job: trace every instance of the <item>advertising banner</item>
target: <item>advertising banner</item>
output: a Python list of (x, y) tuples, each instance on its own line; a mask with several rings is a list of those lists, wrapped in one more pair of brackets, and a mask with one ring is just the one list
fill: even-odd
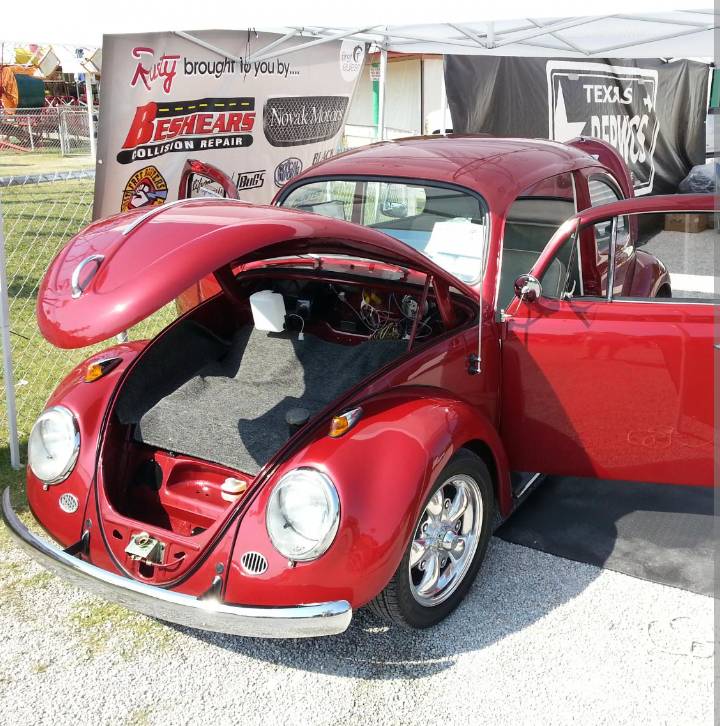
[(583, 60), (462, 56), (446, 56), (444, 72), (454, 132), (547, 138), (563, 142), (580, 136), (595, 137), (607, 141), (619, 151), (630, 169), (637, 195), (674, 192), (693, 166), (705, 163), (705, 131), (708, 67), (701, 63), (685, 60), (668, 63), (656, 59), (630, 60)]
[[(334, 154), (340, 142), (350, 101), (364, 61), (365, 46), (355, 41), (333, 41), (261, 61), (262, 49), (279, 39), (278, 35), (245, 31), (210, 31), (193, 33), (206, 44), (225, 51), (230, 58), (172, 33), (105, 36), (94, 214), (96, 218), (136, 208), (157, 206), (182, 196), (224, 195), (228, 192), (211, 175), (193, 174), (186, 189), (180, 188), (186, 161), (195, 160), (217, 168), (230, 180), (241, 200), (267, 204), (282, 185), (308, 166)], [(284, 42), (287, 47), (303, 42), (297, 38)]]

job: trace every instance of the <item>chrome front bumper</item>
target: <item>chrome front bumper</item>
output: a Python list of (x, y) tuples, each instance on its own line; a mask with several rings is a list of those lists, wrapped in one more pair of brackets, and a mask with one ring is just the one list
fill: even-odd
[(346, 630), (352, 618), (351, 605), (345, 600), (289, 607), (253, 607), (229, 605), (214, 599), (199, 598), (148, 585), (99, 568), (41, 540), (30, 532), (20, 520), (11, 505), (9, 489), (5, 489), (2, 499), (2, 515), (4, 522), (22, 549), (49, 571), (94, 594), (151, 617), (189, 627), (243, 636), (271, 638), (290, 638), (313, 637), (337, 634)]

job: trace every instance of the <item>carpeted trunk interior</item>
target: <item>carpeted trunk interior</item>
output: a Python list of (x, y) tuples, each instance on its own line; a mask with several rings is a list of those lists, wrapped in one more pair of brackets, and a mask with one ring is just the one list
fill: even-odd
[(303, 341), (295, 333), (266, 333), (249, 326), (239, 330), (231, 341), (224, 343), (199, 326), (192, 324), (158, 351), (151, 351), (141, 369), (135, 370), (115, 411), (122, 423), (136, 423), (135, 438), (147, 444), (230, 466), (249, 474), (255, 474), (288, 438), (287, 410), (297, 407), (306, 409), (313, 415), (336, 399), (340, 394), (404, 352), (408, 343), (401, 341), (368, 341), (353, 347), (332, 343), (306, 333)]

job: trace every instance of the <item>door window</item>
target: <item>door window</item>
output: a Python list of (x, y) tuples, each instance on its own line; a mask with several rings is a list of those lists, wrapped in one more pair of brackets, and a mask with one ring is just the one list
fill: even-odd
[[(544, 295), (551, 298), (606, 297), (609, 274), (610, 243), (614, 232), (616, 238), (616, 246), (614, 286), (618, 293), (631, 271), (630, 263), (632, 259), (633, 248), (631, 242), (634, 237), (628, 216), (620, 216), (614, 219), (605, 220), (581, 231), (566, 243), (558, 253), (541, 280)], [(624, 199), (620, 189), (608, 175), (594, 175), (587, 181), (591, 207), (602, 206)], [(556, 285), (558, 268), (562, 274), (560, 286)]]
[[(720, 301), (720, 290), (715, 286), (714, 261), (720, 257), (720, 229), (714, 227), (714, 215), (697, 213), (672, 213), (668, 214), (640, 214), (618, 217), (582, 230), (568, 239), (540, 280), (545, 298), (566, 299), (590, 297), (612, 300), (652, 300), (658, 303), (678, 300), (699, 302)], [(597, 265), (581, 264), (582, 241), (588, 232), (596, 234), (597, 227), (602, 227), (608, 240), (607, 261), (603, 266)], [(617, 223), (617, 240), (612, 271), (608, 275), (613, 222)], [(635, 245), (622, 245), (622, 235), (630, 228), (636, 230)], [(557, 283), (558, 261), (564, 261), (565, 276), (559, 287)], [(595, 291), (600, 269), (603, 270), (600, 295)], [(612, 296), (607, 296), (607, 283), (612, 282)]]
[(709, 302), (720, 300), (720, 291), (716, 286), (714, 261), (720, 258), (720, 230), (714, 226), (714, 214), (680, 213), (631, 215), (630, 223), (638, 229), (633, 271), (623, 285), (617, 285), (617, 276), (622, 260), (620, 255), (616, 253), (615, 270), (614, 299), (651, 299), (656, 302), (681, 301)]

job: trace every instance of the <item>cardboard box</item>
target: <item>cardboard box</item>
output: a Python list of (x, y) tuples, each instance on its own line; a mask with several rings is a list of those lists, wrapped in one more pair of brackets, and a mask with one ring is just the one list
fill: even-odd
[(668, 231), (690, 233), (697, 233), (703, 231), (708, 228), (708, 215), (701, 213), (671, 213), (665, 215), (665, 225), (664, 229)]

